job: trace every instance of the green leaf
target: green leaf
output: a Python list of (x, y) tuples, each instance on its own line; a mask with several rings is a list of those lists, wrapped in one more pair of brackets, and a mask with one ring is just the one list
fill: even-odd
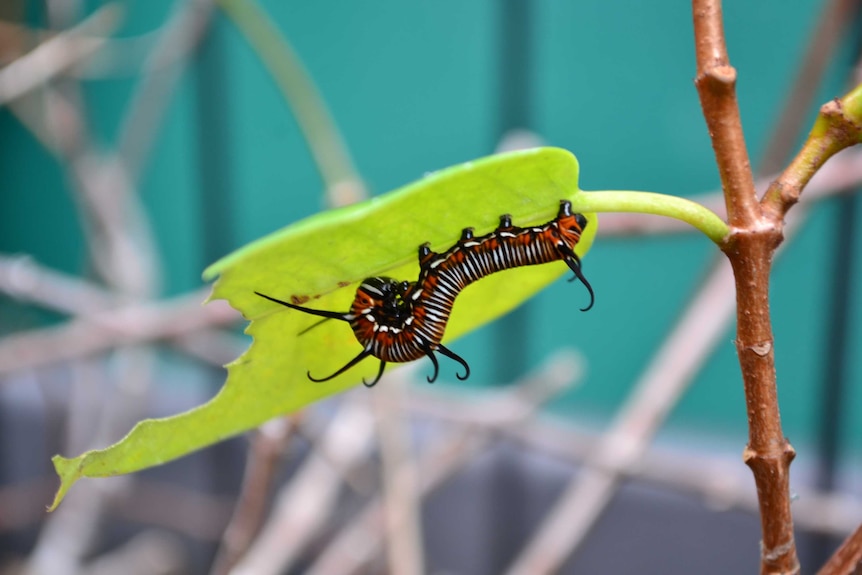
[[(307, 370), (319, 377), (332, 373), (362, 350), (348, 325), (329, 320), (300, 337), (296, 334), (320, 319), (272, 303), (254, 294), (254, 290), (288, 301), (296, 297), (312, 308), (346, 312), (360, 280), (377, 274), (411, 280), (418, 276), (417, 247), (428, 240), (435, 251), (444, 251), (459, 238), (462, 227), (473, 226), (477, 235), (487, 234), (498, 225), (500, 214), (510, 213), (516, 226), (544, 223), (555, 217), (561, 199), (570, 199), (578, 212), (577, 159), (564, 149), (544, 148), (494, 156), (442, 170), (394, 192), (357, 205), (316, 215), (250, 244), (212, 265), (204, 274), (207, 279), (219, 276), (211, 298), (225, 298), (251, 322), (246, 332), (255, 338), (248, 351), (228, 366), (227, 383), (213, 400), (188, 412), (171, 417), (140, 422), (124, 439), (107, 449), (91, 451), (71, 460), (56, 455), (53, 462), (62, 482), (52, 509), (78, 478), (118, 475), (157, 465), (252, 428), (272, 418), (299, 409), (316, 400), (338, 392), (376, 374), (378, 362), (372, 358), (328, 383), (313, 383), (306, 378)], [(568, 270), (564, 263), (558, 262), (497, 273), (467, 287), (457, 300), (447, 332), (447, 342), (506, 313)], [(598, 223), (594, 214), (585, 214), (590, 221), (576, 251), (582, 256), (592, 243)], [(572, 284), (572, 315), (589, 301), (586, 291), (578, 284)], [(456, 366), (441, 358), (441, 373), (452, 375)]]

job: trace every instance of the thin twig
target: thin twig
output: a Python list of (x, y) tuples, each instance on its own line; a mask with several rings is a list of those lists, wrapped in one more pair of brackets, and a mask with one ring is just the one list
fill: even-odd
[[(837, 155), (812, 178), (802, 199), (802, 205), (809, 205), (817, 201), (840, 194), (855, 192), (857, 186), (862, 180), (862, 153), (854, 150), (845, 150)], [(646, 214), (628, 213), (605, 213), (600, 216), (599, 236), (610, 237), (680, 233), (690, 233), (694, 230), (690, 225), (679, 220)], [(700, 204), (721, 216), (725, 215), (724, 197), (720, 190), (688, 197), (693, 201)], [(776, 175), (756, 180), (756, 189), (762, 194), (775, 179)]]
[(232, 324), (239, 320), (240, 315), (226, 303), (215, 301), (201, 308), (201, 302), (207, 296), (208, 288), (157, 304), (153, 303), (133, 305), (118, 309), (94, 314), (85, 319), (76, 319), (58, 327), (43, 328), (20, 334), (9, 336), (0, 341), (0, 375), (91, 355), (124, 346), (167, 339), (172, 339), (207, 328)]

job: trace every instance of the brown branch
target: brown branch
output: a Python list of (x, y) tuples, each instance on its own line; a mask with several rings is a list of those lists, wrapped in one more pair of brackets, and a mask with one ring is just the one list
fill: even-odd
[(717, 161), (720, 177), (724, 188), (729, 224), (733, 227), (743, 226), (755, 220), (758, 213), (754, 183), (743, 133), (735, 90), (736, 70), (730, 65), (725, 44), (720, 0), (693, 0), (693, 9), (697, 63), (697, 75), (695, 81)]
[(845, 540), (841, 546), (824, 566), (818, 571), (818, 575), (859, 575), (862, 571), (862, 525)]
[(759, 500), (762, 531), (761, 570), (762, 575), (796, 574), (800, 571), (796, 550), (790, 505), (789, 468), (795, 452), (783, 434), (778, 403), (774, 353), (774, 344), (769, 307), (769, 284), (773, 255), (782, 238), (783, 221), (765, 212), (757, 201), (735, 93), (736, 72), (729, 63), (724, 38), (720, 0), (692, 0), (697, 66), (697, 87), (716, 157), (732, 231), (723, 249), (733, 267), (737, 304), (737, 336), (735, 341), (743, 378), (749, 425), (749, 440), (744, 452), (744, 459), (753, 472)]

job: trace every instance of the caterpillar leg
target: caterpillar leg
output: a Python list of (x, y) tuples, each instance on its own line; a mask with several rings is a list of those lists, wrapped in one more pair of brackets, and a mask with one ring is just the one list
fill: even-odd
[[(469, 366), (465, 360), (441, 344), (437, 344), (437, 351), (461, 364), (465, 369), (465, 374), (463, 377), (459, 374), (456, 373), (456, 377), (460, 380), (463, 381), (469, 378), (470, 372)], [(438, 377), (439, 369), (439, 364), (433, 350), (428, 343), (422, 342), (421, 348), (426, 355), (431, 361), (434, 367), (434, 372), (432, 376), (426, 378), (429, 383), (434, 383)]]
[(377, 384), (377, 383), (381, 378), (383, 374), (386, 364), (386, 362), (381, 360), (379, 368), (377, 375), (374, 380), (370, 383), (366, 382), (364, 377), (362, 381), (364, 386), (368, 387), (368, 388), (372, 387)]
[(461, 364), (465, 369), (465, 374), (463, 377), (459, 374), (456, 373), (456, 377), (460, 380), (463, 381), (469, 378), (470, 374), (470, 370), (469, 366), (465, 360), (441, 344), (438, 344), (437, 351), (438, 351), (447, 357)]
[(422, 350), (431, 361), (434, 367), (434, 371), (432, 376), (426, 376), (428, 383), (434, 383), (438, 377), (439, 371), (439, 364), (433, 350), (430, 345), (423, 341), (418, 341), (419, 345)]
[[(363, 351), (341, 368), (330, 376), (318, 379), (311, 376), (310, 372), (306, 373), (309, 380), (316, 382), (324, 382), (330, 380), (346, 371), (365, 358), (371, 355), (371, 352), (367, 350), (363, 350)], [(365, 384), (368, 386), (374, 385), (379, 379), (382, 372), (382, 366), (379, 374), (378, 372), (378, 376), (371, 385)]]

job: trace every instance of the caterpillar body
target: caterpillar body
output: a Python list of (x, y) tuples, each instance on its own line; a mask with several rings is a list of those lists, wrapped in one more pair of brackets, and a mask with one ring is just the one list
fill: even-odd
[(366, 278), (359, 286), (349, 312), (343, 313), (306, 308), (257, 292), (259, 296), (292, 309), (313, 315), (348, 322), (363, 349), (360, 353), (332, 375), (320, 379), (307, 375), (313, 381), (326, 381), (343, 373), (367, 357), (372, 356), (380, 360), (379, 370), (373, 382), (362, 381), (369, 388), (379, 381), (387, 363), (407, 362), (427, 356), (433, 364), (434, 373), (426, 379), (433, 383), (438, 376), (439, 366), (435, 351), (463, 365), (464, 374), (455, 374), (462, 381), (470, 376), (470, 368), (465, 360), (441, 344), (455, 299), (466, 286), (490, 274), (518, 267), (564, 261), (575, 274), (573, 278), (582, 282), (589, 292), (590, 302), (582, 311), (590, 310), (594, 301), (593, 290), (581, 271), (581, 262), (574, 250), (588, 222), (582, 214), (572, 213), (570, 202), (562, 199), (557, 217), (542, 225), (520, 228), (513, 225), (509, 214), (500, 217), (500, 224), (492, 233), (474, 238), (473, 228), (465, 228), (459, 240), (445, 253), (432, 252), (428, 243), (421, 245), (418, 252), (420, 272), (416, 282), (400, 281), (385, 276)]

